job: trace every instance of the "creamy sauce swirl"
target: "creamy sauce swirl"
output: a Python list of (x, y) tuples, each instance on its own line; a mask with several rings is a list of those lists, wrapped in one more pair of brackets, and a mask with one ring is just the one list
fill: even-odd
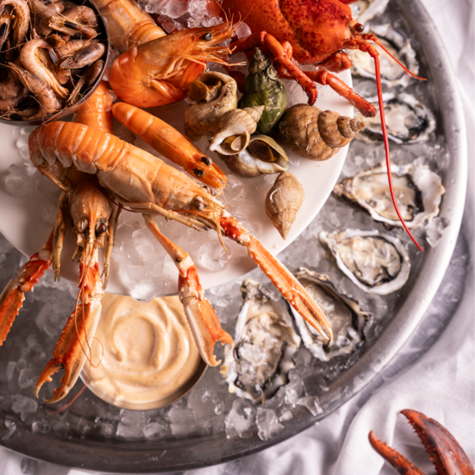
[(177, 297), (157, 298), (148, 303), (139, 303), (128, 297), (105, 294), (102, 300), (102, 313), (92, 345), (93, 353), (93, 364), (97, 364), (103, 351), (102, 359), (99, 365), (90, 369), (90, 382), (92, 390), (97, 389), (114, 400), (134, 404), (149, 404), (155, 402), (160, 406), (160, 402), (176, 393), (187, 389), (203, 364), (185, 317), (182, 304)]

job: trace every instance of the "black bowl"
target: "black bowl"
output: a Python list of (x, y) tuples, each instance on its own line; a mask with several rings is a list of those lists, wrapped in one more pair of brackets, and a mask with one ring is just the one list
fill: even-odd
[(0, 123), (15, 126), (32, 126), (41, 125), (51, 120), (60, 120), (65, 118), (73, 113), (94, 93), (101, 81), (106, 69), (110, 53), (110, 37), (105, 23), (96, 4), (91, 0), (81, 0), (77, 5), (83, 5), (93, 9), (97, 16), (99, 33), (96, 38), (102, 41), (106, 47), (106, 52), (102, 59), (104, 60), (104, 66), (95, 83), (91, 86), (86, 94), (75, 104), (61, 110), (53, 115), (34, 120), (9, 120), (0, 118)]

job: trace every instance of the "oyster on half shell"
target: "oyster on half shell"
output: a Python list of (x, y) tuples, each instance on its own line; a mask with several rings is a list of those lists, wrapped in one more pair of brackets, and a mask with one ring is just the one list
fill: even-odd
[[(427, 142), (431, 133), (436, 129), (436, 123), (434, 115), (430, 109), (428, 108), (412, 95), (405, 93), (396, 94), (392, 93), (383, 93), (383, 100), (384, 104), (387, 130), (389, 139), (398, 144), (413, 144)], [(356, 137), (357, 139), (367, 143), (374, 143), (383, 141), (381, 122), (379, 111), (374, 118), (364, 118), (365, 128)], [(377, 102), (377, 96), (366, 99), (370, 102)], [(358, 120), (363, 118), (357, 114)]]
[(241, 286), (241, 290), (244, 301), (237, 320), (233, 347), (226, 346), (224, 363), (221, 367), (221, 372), (225, 378), (230, 392), (256, 403), (261, 403), (273, 396), (279, 388), (288, 382), (288, 373), (294, 366), (293, 357), (300, 345), (300, 338), (294, 330), (292, 319), (282, 299), (276, 300), (272, 293), (254, 281), (246, 279)]
[(291, 307), (295, 322), (304, 344), (314, 357), (323, 361), (328, 361), (337, 356), (349, 355), (364, 345), (365, 338), (364, 333), (365, 328), (372, 320), (372, 315), (361, 310), (357, 302), (343, 295), (339, 294), (331, 283), (328, 276), (301, 267), (294, 275), (301, 283), (310, 295), (323, 310), (332, 328), (334, 339), (330, 345), (325, 345), (326, 341)]
[(334, 259), (338, 268), (359, 288), (369, 293), (384, 295), (394, 292), (402, 287), (408, 279), (410, 271), (410, 263), (408, 254), (402, 242), (394, 236), (374, 230), (359, 230), (349, 229), (342, 232), (320, 232), (319, 237), (320, 242), (327, 247)]
[[(445, 191), (439, 176), (424, 165), (411, 164), (402, 166), (391, 164), (394, 191), (400, 212), (408, 228), (414, 229), (438, 215), (440, 202)], [(333, 193), (366, 210), (375, 221), (379, 221), (391, 226), (402, 226), (392, 202), (388, 182), (386, 166), (384, 161), (377, 166), (358, 173), (354, 176), (347, 178), (333, 188)]]
[[(416, 58), (416, 54), (410, 43), (409, 39), (401, 32), (397, 31), (389, 24), (382, 25), (371, 25), (370, 29), (379, 39), (384, 47), (388, 50), (391, 55), (407, 67), (412, 73), (417, 75), (419, 70), (419, 65)], [(382, 49), (377, 45), (373, 45), (378, 51), (380, 59), (381, 82), (390, 87), (406, 87), (409, 83), (409, 78), (403, 68)], [(353, 63), (352, 73), (363, 78), (375, 79), (375, 72), (374, 61), (368, 53), (358, 50), (353, 50), (351, 54), (351, 59)]]

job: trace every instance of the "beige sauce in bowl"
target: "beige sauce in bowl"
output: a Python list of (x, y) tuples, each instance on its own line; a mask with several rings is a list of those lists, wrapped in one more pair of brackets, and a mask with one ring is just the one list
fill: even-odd
[[(165, 406), (180, 398), (193, 387), (200, 378), (206, 367), (200, 356), (185, 317), (182, 304), (177, 297), (157, 298), (148, 303), (135, 302), (132, 298), (108, 294), (104, 294), (102, 301), (102, 313), (96, 332), (95, 339), (91, 342), (94, 366), (90, 368), (88, 385), (93, 392), (106, 401), (124, 408), (144, 410)], [(82, 376), (86, 381), (90, 364), (86, 364)]]

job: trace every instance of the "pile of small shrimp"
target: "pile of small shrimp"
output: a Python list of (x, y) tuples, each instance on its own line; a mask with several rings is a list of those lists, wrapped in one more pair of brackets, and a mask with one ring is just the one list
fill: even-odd
[(0, 117), (10, 120), (29, 120), (44, 119), (78, 102), (96, 81), (104, 67), (103, 57), (106, 51), (105, 40), (101, 40), (98, 20), (94, 10), (86, 6), (79, 6), (68, 0), (0, 0)]

